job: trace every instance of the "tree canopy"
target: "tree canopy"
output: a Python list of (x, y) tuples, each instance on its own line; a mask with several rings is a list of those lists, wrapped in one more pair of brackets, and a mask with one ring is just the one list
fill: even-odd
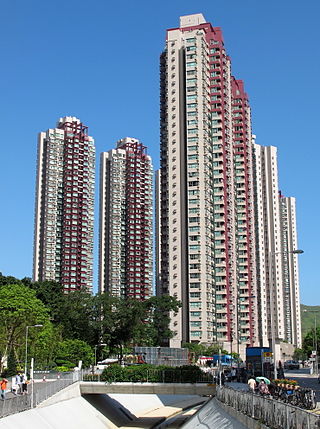
[[(179, 311), (181, 304), (176, 298), (168, 296), (158, 297), (152, 297), (144, 301), (128, 298), (123, 298), (112, 296), (107, 293), (92, 295), (86, 291), (79, 290), (66, 294), (60, 284), (54, 281), (32, 282), (30, 278), (20, 280), (11, 276), (5, 277), (0, 272), (0, 355), (5, 361), (10, 354), (10, 362), (14, 360), (21, 369), (24, 363), (26, 327), (30, 327), (28, 334), (28, 355), (35, 357), (36, 367), (49, 368), (65, 363), (69, 366), (75, 366), (80, 359), (86, 365), (91, 364), (93, 360), (92, 354), (96, 348), (98, 356), (102, 352), (109, 354), (117, 354), (121, 357), (125, 350), (135, 345), (144, 346), (161, 346), (176, 334), (170, 328), (170, 315)], [(40, 328), (30, 329), (34, 325), (44, 325)], [(105, 345), (102, 350), (101, 344)]]
[(23, 346), (26, 333), (27, 326), (31, 326), (36, 324), (40, 324), (44, 325), (49, 322), (49, 313), (42, 301), (36, 298), (35, 292), (22, 284), (5, 284), (0, 289), (0, 344), (2, 356), (7, 356), (11, 349), (18, 350)]

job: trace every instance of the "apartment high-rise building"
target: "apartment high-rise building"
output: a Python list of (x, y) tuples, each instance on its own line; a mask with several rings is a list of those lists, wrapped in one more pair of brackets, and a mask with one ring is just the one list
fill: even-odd
[(257, 266), (259, 311), (260, 315), (259, 342), (264, 345), (270, 344), (273, 338), (278, 349), (277, 354), (280, 358), (279, 347), (281, 341), (285, 341), (297, 347), (301, 347), (301, 332), (298, 264), (297, 255), (292, 252), (298, 249), (294, 198), (286, 198), (279, 194), (278, 179), (277, 150), (274, 146), (266, 147), (254, 144), (255, 196), (256, 229), (257, 237)]
[(272, 146), (266, 147), (254, 144), (255, 161), (256, 213), (257, 224), (256, 225), (257, 240), (259, 244), (257, 255), (258, 262), (257, 271), (259, 291), (260, 326), (259, 335), (260, 343), (264, 345), (268, 345), (272, 337), (272, 330), (277, 340), (284, 337), (284, 321), (283, 306), (278, 304), (283, 302), (282, 264), (279, 198), (277, 156), (277, 148)]
[(127, 137), (118, 141), (116, 149), (101, 153), (100, 168), (100, 232), (99, 255), (99, 290), (119, 297), (131, 297), (142, 300), (148, 298), (152, 293), (152, 269), (153, 263), (152, 234), (152, 213), (153, 197), (152, 190), (153, 170), (151, 158), (147, 153), (146, 148), (139, 140)]
[(300, 300), (299, 271), (297, 255), (292, 252), (298, 249), (296, 218), (296, 202), (294, 197), (285, 197), (280, 192), (279, 197), (280, 221), (280, 225), (282, 240), (282, 254), (283, 276), (284, 298), (284, 340), (290, 344), (294, 344), (297, 348), (301, 348), (302, 343), (301, 328)]
[(180, 17), (180, 28), (168, 29), (165, 49), (161, 57), (161, 170), (159, 182), (159, 211), (161, 235), (158, 241), (157, 293), (175, 296), (182, 301), (182, 310), (177, 314), (173, 314), (171, 327), (177, 334), (171, 341), (171, 346), (179, 346), (184, 342), (221, 343), (224, 348), (234, 351), (257, 344), (257, 296), (255, 268), (254, 200), (250, 108), (242, 81), (236, 80), (231, 74), (231, 63), (225, 49), (221, 29), (206, 22), (202, 14)]
[(95, 150), (93, 138), (88, 135), (88, 127), (75, 117), (65, 117), (59, 119), (56, 127), (39, 134), (38, 147), (35, 216), (33, 275), (33, 281), (54, 280), (61, 283), (66, 292), (84, 288), (90, 292), (93, 284), (93, 239), (94, 205), (95, 163)]

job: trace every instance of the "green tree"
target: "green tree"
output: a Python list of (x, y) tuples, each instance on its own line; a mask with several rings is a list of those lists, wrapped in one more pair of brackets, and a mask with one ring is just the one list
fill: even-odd
[[(218, 355), (220, 350), (221, 354), (229, 354), (227, 351), (221, 348), (221, 345), (217, 344), (213, 344), (209, 346), (208, 347), (206, 352), (208, 357), (209, 356)], [(238, 358), (240, 356), (236, 353), (232, 353), (232, 354), (234, 358)]]
[(160, 297), (154, 296), (144, 302), (147, 314), (147, 317), (144, 324), (145, 332), (145, 338), (149, 341), (144, 345), (155, 346), (161, 346), (167, 343), (169, 339), (174, 338), (175, 332), (170, 329), (170, 322), (171, 320), (170, 315), (171, 311), (177, 314), (182, 305), (176, 298), (168, 295), (164, 295)]
[(40, 369), (50, 369), (55, 366), (55, 360), (57, 352), (58, 343), (63, 340), (62, 335), (62, 331), (63, 329), (61, 325), (55, 326), (51, 323), (46, 323), (39, 333), (33, 333), (38, 335), (36, 335), (34, 341), (31, 342), (29, 348), (29, 355), (35, 358), (35, 368)]
[(55, 323), (61, 325), (62, 325), (63, 338), (76, 339), (81, 340), (93, 345), (97, 344), (97, 341), (93, 326), (93, 312), (94, 300), (93, 296), (86, 291), (79, 290), (66, 294), (65, 293), (59, 302), (59, 306), (55, 312)]
[[(6, 356), (11, 348), (18, 359), (23, 360), (24, 342), (27, 325), (51, 323), (48, 320), (48, 311), (42, 302), (36, 298), (34, 291), (27, 287), (21, 284), (8, 284), (0, 287), (0, 339), (1, 355)], [(30, 340), (34, 334), (30, 331)]]
[(206, 356), (207, 347), (205, 345), (198, 343), (185, 343), (181, 346), (188, 349), (190, 354), (190, 358), (191, 362), (195, 363), (201, 355), (202, 356)]
[[(307, 333), (304, 338), (303, 341), (302, 347), (303, 351), (308, 355), (309, 357), (313, 350), (320, 350), (319, 348), (320, 344), (320, 329), (318, 328), (317, 327), (316, 332), (314, 328), (308, 332)], [(315, 339), (316, 339), (317, 347), (316, 347), (315, 343)]]
[(301, 348), (296, 348), (293, 355), (293, 359), (298, 361), (301, 360), (302, 360), (302, 361), (307, 359), (307, 355), (305, 351)]
[(33, 282), (26, 278), (21, 281), (36, 292), (36, 297), (41, 300), (48, 309), (49, 308), (51, 321), (54, 323), (60, 323), (59, 319), (62, 312), (61, 307), (63, 307), (63, 304), (67, 295), (64, 294), (62, 285), (57, 282), (52, 280), (48, 280), (41, 282)]
[(144, 322), (145, 314), (145, 310), (142, 302), (135, 299), (126, 298), (128, 299), (118, 299), (117, 306), (112, 309), (112, 321), (113, 323), (110, 330), (109, 343), (111, 350), (117, 350), (121, 362), (123, 357), (124, 348), (136, 342), (137, 337), (140, 337), (141, 330), (141, 326)]
[(13, 284), (20, 284), (21, 282), (21, 281), (12, 276), (3, 276), (3, 275), (0, 271), (0, 287), (4, 285)]
[(147, 317), (145, 305), (141, 301), (129, 298), (123, 298), (112, 296), (106, 293), (102, 293), (94, 297), (94, 302), (92, 318), (92, 329), (96, 343), (94, 344), (104, 343), (108, 345), (105, 350), (109, 350), (109, 353), (117, 353), (122, 360), (124, 349), (135, 344), (139, 344), (145, 330), (145, 321)]
[(8, 377), (15, 375), (17, 372), (17, 364), (14, 353), (13, 349), (11, 348), (8, 355), (7, 363), (7, 367), (5, 372), (5, 376)]
[(66, 366), (72, 368), (78, 365), (78, 362), (81, 360), (83, 364), (83, 367), (88, 367), (93, 363), (94, 355), (90, 345), (83, 341), (75, 339), (69, 339), (58, 343), (56, 352), (56, 356), (55, 361), (58, 366)]

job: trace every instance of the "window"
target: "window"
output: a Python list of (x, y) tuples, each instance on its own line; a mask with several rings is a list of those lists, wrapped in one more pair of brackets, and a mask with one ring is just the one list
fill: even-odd
[(189, 250), (191, 251), (195, 251), (200, 250), (200, 245), (189, 245)]
[(200, 292), (190, 292), (190, 297), (193, 298), (200, 298)]

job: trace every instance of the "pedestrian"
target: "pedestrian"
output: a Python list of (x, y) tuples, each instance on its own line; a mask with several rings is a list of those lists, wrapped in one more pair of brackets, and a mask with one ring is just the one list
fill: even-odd
[(17, 383), (16, 376), (13, 376), (11, 380), (12, 380), (11, 383), (11, 390), (14, 395), (17, 395), (19, 387)]
[(15, 383), (18, 387), (17, 392), (18, 394), (22, 394), (22, 380), (21, 375), (22, 375), (19, 371), (15, 377)]
[(27, 377), (25, 374), (22, 374), (22, 395), (28, 394), (27, 393), (27, 386), (28, 382)]
[(236, 379), (236, 370), (237, 369), (233, 368), (231, 370), (231, 381), (235, 381)]
[(249, 385), (249, 388), (252, 393), (254, 392), (257, 385), (256, 381), (255, 379), (251, 377), (251, 379), (250, 377), (247, 384)]
[(266, 396), (264, 395), (269, 395), (270, 393), (267, 385), (262, 379), (259, 384), (259, 391), (261, 395)]
[(1, 391), (1, 399), (4, 400), (5, 400), (6, 391), (7, 387), (8, 381), (7, 379), (3, 377), (0, 383)]

